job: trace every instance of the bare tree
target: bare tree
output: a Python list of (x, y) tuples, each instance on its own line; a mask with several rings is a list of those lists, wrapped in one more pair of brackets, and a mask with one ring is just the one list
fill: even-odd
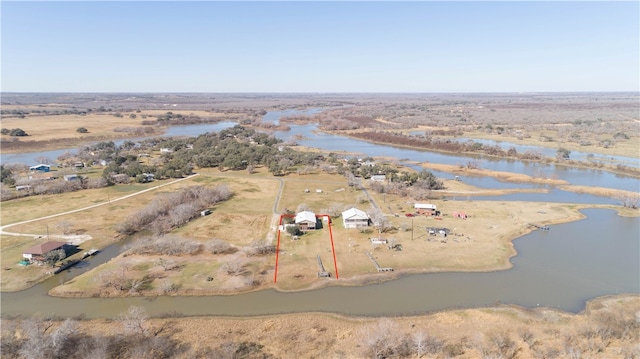
[(366, 354), (373, 358), (384, 358), (392, 356), (394, 353), (395, 345), (400, 342), (398, 335), (397, 323), (387, 318), (379, 320), (376, 324), (363, 328), (362, 336), (365, 346)]
[(640, 195), (636, 193), (634, 194), (629, 194), (619, 195), (617, 198), (620, 202), (623, 207), (628, 208), (636, 209), (639, 207), (640, 203)]
[(57, 262), (66, 258), (66, 253), (64, 249), (59, 249), (57, 250), (51, 251), (44, 254), (44, 261), (48, 264), (52, 266), (54, 266)]
[(37, 359), (44, 358), (50, 355), (50, 344), (51, 346), (50, 338), (45, 334), (47, 330), (53, 326), (53, 322), (50, 320), (46, 320), (37, 315), (29, 318), (24, 321), (22, 326), (22, 330), (26, 340), (20, 349), (20, 355), (26, 359)]
[(71, 229), (73, 225), (70, 222), (66, 221), (61, 221), (56, 224), (56, 228), (58, 228), (62, 230), (63, 234), (67, 235), (68, 234), (71, 232)]
[(54, 163), (49, 157), (43, 156), (38, 156), (35, 161), (41, 164), (45, 164), (49, 165)]
[(233, 262), (228, 262), (223, 265), (222, 268), (228, 275), (232, 275), (234, 276), (242, 274), (244, 271), (244, 264), (240, 262), (235, 261)]
[(115, 268), (107, 271), (103, 271), (94, 278), (94, 280), (100, 287), (105, 288), (112, 288), (119, 291), (125, 291), (129, 285), (130, 280), (127, 277), (127, 273), (131, 267), (129, 263), (124, 262), (120, 264), (119, 268)]
[(147, 320), (147, 316), (144, 308), (136, 306), (130, 306), (126, 312), (121, 314), (121, 318), (125, 333), (141, 336), (146, 336), (150, 330), (146, 322)]
[(55, 357), (66, 357), (66, 353), (73, 352), (74, 348), (69, 347), (74, 344), (70, 341), (76, 333), (78, 329), (77, 323), (73, 320), (68, 318), (51, 333), (50, 338), (51, 348), (53, 352)]
[(426, 350), (426, 339), (427, 337), (425, 333), (421, 331), (414, 333), (413, 337), (413, 341), (415, 348), (416, 355), (420, 358), (425, 354)]
[(251, 247), (250, 254), (255, 255), (264, 255), (268, 254), (275, 253), (276, 249), (277, 248), (273, 245), (269, 244), (264, 240), (257, 240), (251, 243)]
[(367, 212), (374, 226), (378, 231), (380, 238), (381, 234), (392, 227), (390, 222), (384, 214), (380, 208), (372, 206)]
[(206, 249), (213, 254), (227, 254), (236, 252), (238, 250), (227, 242), (221, 239), (213, 239), (205, 244)]
[(163, 258), (159, 258), (158, 260), (158, 264), (163, 267), (164, 271), (170, 271), (175, 269), (179, 267), (174, 260), (167, 260)]
[(361, 177), (356, 177), (352, 172), (348, 172), (346, 173), (347, 181), (347, 185), (355, 189), (359, 189), (363, 186), (362, 185)]
[(129, 250), (132, 254), (151, 255), (165, 255), (174, 256), (198, 253), (201, 249), (201, 243), (196, 241), (172, 235), (167, 235), (163, 236), (154, 236), (141, 238), (129, 244)]
[(175, 293), (180, 287), (179, 285), (171, 282), (171, 280), (165, 280), (161, 282), (160, 281), (159, 287), (158, 287), (162, 293), (166, 294)]
[(304, 211), (311, 211), (311, 209), (308, 205), (304, 203), (300, 203), (297, 207), (296, 212), (297, 213)]
[(482, 354), (484, 358), (509, 359), (516, 359), (521, 349), (516, 342), (511, 339), (508, 333), (504, 332), (500, 332), (498, 333), (493, 333), (489, 335), (487, 344), (478, 343), (477, 348)]
[(327, 208), (320, 211), (324, 213), (328, 214), (334, 219), (339, 217), (344, 209), (347, 209), (344, 207), (351, 208), (344, 205), (346, 204), (340, 203), (333, 203)]

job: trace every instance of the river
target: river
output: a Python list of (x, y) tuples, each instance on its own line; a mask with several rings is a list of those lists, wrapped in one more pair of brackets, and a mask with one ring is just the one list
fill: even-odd
[[(535, 231), (513, 241), (518, 255), (512, 258), (513, 269), (484, 273), (436, 273), (412, 275), (379, 284), (357, 287), (330, 286), (322, 289), (293, 293), (283, 293), (272, 289), (230, 296), (199, 296), (185, 297), (173, 296), (121, 298), (57, 298), (46, 295), (49, 289), (99, 264), (120, 253), (123, 243), (114, 244), (89, 260), (85, 267), (73, 268), (27, 290), (14, 293), (2, 293), (0, 304), (4, 315), (33, 314), (34, 308), (48, 314), (70, 317), (82, 314), (88, 317), (115, 317), (132, 305), (141, 305), (152, 315), (175, 313), (183, 315), (218, 315), (241, 316), (299, 312), (332, 312), (350, 315), (381, 316), (417, 314), (452, 308), (489, 306), (498, 303), (514, 304), (526, 307), (546, 306), (574, 312), (584, 309), (586, 301), (599, 296), (624, 293), (640, 294), (640, 249), (639, 245), (640, 219), (620, 217), (612, 210), (589, 209), (582, 211), (588, 218), (580, 221), (552, 226), (550, 231)], [(276, 136), (283, 138), (299, 132), (308, 137), (297, 143), (332, 151), (359, 152), (366, 156), (389, 156), (401, 159), (449, 163), (469, 160), (469, 157), (439, 154), (367, 143), (342, 137), (314, 132), (312, 125), (292, 126), (292, 132), (279, 132)], [(566, 169), (556, 166), (546, 166), (545, 170), (571, 178), (587, 173), (584, 183), (622, 189), (630, 188), (637, 191), (639, 181), (628, 177), (611, 175), (602, 171), (587, 171)], [(492, 200), (524, 200), (555, 201), (566, 196), (576, 203), (611, 203), (611, 198), (574, 194), (552, 188), (548, 194), (519, 194), (485, 198)], [(482, 167), (507, 168), (527, 170), (531, 165), (515, 161), (485, 160)], [(483, 184), (491, 188), (515, 188), (513, 184), (487, 179)]]
[[(174, 296), (113, 298), (62, 298), (50, 297), (46, 294), (48, 289), (60, 283), (65, 277), (53, 277), (42, 284), (21, 292), (1, 294), (2, 313), (29, 315), (35, 310), (70, 318), (82, 314), (88, 317), (115, 317), (132, 305), (143, 306), (150, 315), (173, 313), (190, 316), (199, 315), (248, 316), (298, 312), (328, 312), (362, 316), (393, 316), (417, 314), (447, 309), (488, 306), (500, 303), (532, 307), (545, 306), (572, 312), (581, 311), (589, 299), (605, 295), (640, 292), (640, 268), (638, 257), (640, 250), (637, 236), (627, 235), (640, 232), (640, 220), (617, 216), (614, 211), (590, 209), (583, 211), (590, 219), (552, 226), (550, 231), (535, 231), (513, 241), (518, 255), (512, 258), (513, 269), (483, 273), (435, 273), (411, 275), (374, 285), (354, 287), (331, 287), (303, 292), (289, 293), (267, 290), (229, 296), (196, 296), (186, 297)], [(61, 274), (71, 277), (84, 270), (77, 268)], [(105, 253), (100, 253), (90, 261), (104, 261)]]

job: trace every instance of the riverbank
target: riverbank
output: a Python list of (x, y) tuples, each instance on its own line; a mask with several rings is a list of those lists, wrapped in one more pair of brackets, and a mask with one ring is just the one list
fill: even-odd
[[(478, 150), (468, 149), (462, 153), (458, 150), (448, 150), (435, 145), (428, 148), (428, 149), (423, 146), (403, 143), (397, 139), (395, 135), (390, 135), (394, 140), (382, 140), (374, 138), (358, 136), (358, 134), (364, 131), (370, 131), (367, 129), (362, 130), (336, 131), (318, 129), (318, 131), (328, 134), (342, 136), (357, 140), (365, 141), (376, 144), (416, 150), (426, 151), (445, 154), (458, 155), (462, 154), (469, 157), (468, 161), (459, 165), (464, 166), (468, 164), (474, 165), (474, 157), (478, 158), (483, 157), (499, 159), (510, 158), (504, 154), (495, 154), (488, 153), (481, 149)], [(516, 161), (525, 161), (547, 164), (555, 164), (573, 168), (590, 169), (605, 170), (612, 173), (628, 176), (636, 178), (640, 178), (640, 169), (622, 165), (610, 165), (602, 164), (596, 161), (592, 162), (586, 161), (577, 161), (569, 159), (559, 159), (550, 157), (532, 158), (522, 158), (522, 156), (510, 157)], [(630, 153), (625, 149), (623, 153), (626, 157), (637, 158), (637, 153)], [(595, 149), (594, 154), (606, 156), (606, 154)]]
[[(157, 328), (168, 322), (173, 324), (177, 340), (191, 344), (195, 350), (219, 347), (228, 341), (241, 342), (255, 342), (265, 346), (261, 349), (277, 358), (339, 357), (350, 358), (371, 357), (371, 351), (390, 349), (401, 352), (404, 341), (410, 358), (426, 357), (437, 358), (453, 357), (460, 358), (483, 358), (489, 353), (503, 353), (511, 350), (523, 358), (552, 357), (553, 352), (559, 353), (558, 358), (567, 358), (569, 353), (578, 351), (608, 358), (622, 358), (638, 351), (638, 324), (635, 320), (635, 315), (640, 306), (640, 297), (620, 295), (600, 298), (590, 301), (584, 312), (573, 314), (546, 308), (526, 309), (515, 306), (502, 306), (448, 311), (419, 316), (383, 318), (347, 317), (321, 313), (291, 314), (253, 318), (183, 318), (154, 320), (148, 324)], [(97, 321), (99, 326), (105, 325), (102, 330), (117, 330), (117, 325)], [(416, 343), (421, 338), (424, 342), (420, 356), (415, 350)], [(496, 339), (504, 339), (502, 349)], [(606, 334), (604, 328), (610, 329), (613, 335)], [(588, 333), (596, 334), (589, 338)]]
[[(372, 357), (381, 352), (409, 358), (441, 358), (480, 359), (488, 356), (530, 358), (574, 358), (577, 352), (582, 356), (613, 358), (630, 358), (638, 355), (639, 324), (636, 319), (640, 304), (640, 296), (624, 294), (597, 298), (588, 302), (584, 311), (575, 314), (542, 307), (527, 309), (518, 306), (500, 305), (467, 309), (454, 309), (417, 316), (412, 315), (381, 318), (346, 316), (324, 313), (286, 314), (255, 317), (184, 317), (168, 313), (165, 317), (148, 318), (143, 308), (137, 307), (121, 308), (121, 317), (88, 320), (81, 318), (64, 323), (54, 318), (44, 336), (53, 335), (61, 325), (75, 326), (74, 343), (83, 342), (85, 346), (73, 346), (80, 350), (100, 349), (88, 344), (95, 340), (111, 338), (110, 349), (120, 344), (127, 344), (118, 350), (119, 355), (135, 352), (136, 348), (152, 342), (155, 349), (161, 344), (165, 355), (179, 358), (232, 357), (241, 353), (247, 357), (282, 358), (357, 358)], [(4, 318), (2, 319), (4, 339), (3, 353), (8, 356), (23, 342), (18, 340), (26, 318)], [(35, 315), (30, 321), (44, 320)], [(137, 339), (121, 342), (124, 337)]]
[[(494, 171), (483, 169), (452, 165), (432, 163), (417, 163), (424, 168), (450, 173), (454, 175), (475, 176), (492, 177), (504, 182), (521, 183), (529, 183), (555, 186), (561, 190), (579, 193), (583, 193), (612, 198), (620, 199), (622, 204), (623, 198), (638, 199), (640, 196), (637, 192), (633, 192), (609, 188), (572, 185), (563, 180), (548, 178), (536, 178), (524, 174), (507, 172)], [(468, 195), (476, 194), (485, 196), (490, 195), (481, 191), (475, 193), (469, 190)], [(497, 190), (494, 195), (506, 194), (508, 192), (504, 192)], [(636, 200), (637, 204), (640, 200)]]
[[(156, 121), (161, 117), (173, 112), (160, 110), (144, 110), (140, 111), (105, 112), (101, 113), (53, 115), (29, 115), (24, 118), (14, 117), (2, 118), (2, 128), (19, 128), (25, 131), (29, 136), (12, 137), (4, 136), (0, 139), (0, 144), (3, 153), (8, 154), (49, 151), (70, 148), (76, 149), (80, 146), (102, 141), (114, 141), (145, 137), (162, 136), (169, 127), (198, 123), (216, 123), (229, 118), (237, 118), (238, 114), (229, 115), (222, 113), (203, 111), (183, 110), (184, 115), (172, 118), (172, 121)], [(189, 122), (188, 118), (194, 118), (193, 122)]]
[[(584, 217), (576, 206), (567, 204), (490, 201), (455, 201), (433, 200), (439, 209), (447, 215), (440, 220), (426, 216), (412, 217), (390, 215), (389, 219), (397, 230), (382, 235), (389, 243), (400, 244), (403, 251), (389, 250), (386, 244), (372, 244), (369, 239), (378, 235), (346, 229), (336, 222), (332, 228), (340, 280), (327, 280), (316, 276), (316, 254), (323, 253), (325, 267), (333, 273), (327, 229), (317, 231), (293, 242), (287, 237), (283, 237), (277, 282), (273, 283), (275, 264), (273, 256), (247, 258), (237, 241), (239, 252), (227, 255), (215, 255), (204, 253), (193, 256), (120, 255), (99, 268), (95, 268), (50, 291), (50, 295), (76, 297), (106, 297), (172, 295), (223, 295), (247, 292), (272, 288), (281, 291), (304, 291), (329, 286), (359, 286), (388, 281), (410, 274), (442, 272), (484, 272), (509, 269), (512, 265), (509, 259), (516, 254), (512, 240), (536, 229), (529, 224), (548, 225), (578, 220)], [(119, 268), (127, 268), (120, 279), (126, 281), (152, 278), (148, 288), (140, 291), (118, 290), (101, 284), (98, 279), (115, 275)], [(403, 199), (387, 195), (384, 202), (390, 209), (406, 212), (412, 211), (409, 205), (403, 204)], [(365, 252), (372, 252), (380, 266), (393, 268), (395, 271), (378, 273)], [(445, 227), (450, 231), (447, 237), (428, 234), (429, 227)], [(227, 272), (229, 263), (241, 263), (244, 268), (241, 275)], [(171, 262), (178, 270), (165, 271), (161, 265), (162, 259)], [(467, 215), (466, 219), (453, 218), (450, 213), (461, 210)], [(373, 194), (378, 204), (383, 202), (379, 194)], [(187, 227), (182, 231), (192, 233), (197, 229)], [(175, 289), (166, 293), (167, 283)], [(218, 216), (229, 218), (219, 211)]]
[[(515, 253), (511, 241), (535, 229), (529, 224), (546, 225), (573, 221), (583, 218), (578, 209), (591, 207), (610, 208), (621, 211), (618, 206), (593, 206), (557, 203), (471, 200), (476, 196), (488, 196), (512, 193), (547, 193), (545, 188), (523, 189), (481, 189), (453, 179), (444, 179), (446, 190), (433, 192), (431, 202), (444, 214), (439, 220), (429, 216), (407, 217), (406, 213), (414, 213), (413, 200), (400, 196), (369, 191), (372, 203), (363, 202), (363, 192), (347, 188), (344, 176), (320, 173), (272, 178), (262, 167), (255, 173), (221, 172), (215, 169), (200, 169), (198, 178), (184, 180), (170, 188), (189, 186), (226, 183), (236, 194), (232, 200), (214, 209), (214, 215), (201, 218), (177, 230), (174, 234), (205, 243), (212, 238), (221, 238), (237, 250), (234, 254), (218, 255), (203, 252), (196, 256), (121, 256), (52, 290), (51, 295), (81, 297), (101, 296), (212, 295), (241, 293), (272, 288), (281, 291), (309, 290), (331, 285), (358, 286), (391, 280), (408, 274), (438, 272), (481, 272), (503, 270), (511, 267), (510, 259)], [(302, 203), (318, 212), (335, 205), (345, 209), (349, 205), (365, 209), (375, 203), (380, 206), (394, 229), (382, 235), (388, 243), (374, 244), (369, 239), (378, 236), (374, 228), (364, 231), (344, 229), (339, 218), (332, 227), (340, 281), (317, 279), (316, 255), (321, 255), (325, 265), (332, 273), (334, 268), (327, 229), (311, 232), (294, 241), (283, 234), (277, 285), (274, 281), (275, 261), (273, 255), (246, 257), (253, 241), (265, 237), (275, 246), (275, 228), (270, 228), (274, 211), (280, 214), (286, 208), (296, 208)], [(34, 197), (11, 201), (3, 206), (3, 221), (13, 222), (50, 214), (53, 208), (70, 210), (82, 204), (88, 205), (101, 202), (105, 205), (84, 212), (65, 215), (64, 220), (97, 239), (86, 243), (87, 248), (103, 248), (118, 238), (113, 226), (154, 198), (155, 194), (150, 192), (132, 201), (115, 199), (122, 194), (151, 188), (152, 184), (138, 184), (83, 191), (81, 196), (75, 193), (43, 196), (37, 200), (40, 205), (34, 213)], [(3, 239), (2, 260), (9, 269), (2, 278), (2, 291), (23, 290), (33, 284), (33, 279), (21, 280), (22, 274), (35, 278), (47, 278), (31, 273), (39, 268), (7, 265), (20, 256), (20, 250), (36, 244), (33, 239), (20, 246), (20, 238)], [(115, 275), (119, 268), (126, 268), (124, 280), (136, 281), (144, 278), (151, 279), (150, 284), (139, 291), (109, 289), (95, 279)], [(45, 220), (12, 227), (12, 231), (24, 233), (55, 228), (60, 219)], [(479, 170), (485, 176), (499, 176), (524, 182), (535, 180), (528, 176)], [(394, 268), (393, 272), (378, 273), (365, 252), (371, 252), (382, 267)], [(451, 231), (446, 238), (428, 234), (428, 227), (445, 227)], [(458, 170), (456, 166), (426, 164), (440, 170)], [(165, 270), (161, 260), (170, 260), (178, 270)], [(234, 273), (226, 271), (231, 263), (238, 263), (243, 269)], [(403, 251), (387, 249), (389, 244), (401, 244)], [(452, 217), (453, 212), (465, 212), (465, 219)], [(322, 189), (321, 193), (305, 193), (309, 187)], [(628, 210), (628, 216), (638, 216), (638, 211)], [(467, 200), (448, 201), (452, 197), (458, 196)], [(278, 188), (281, 184), (285, 190), (278, 198)]]

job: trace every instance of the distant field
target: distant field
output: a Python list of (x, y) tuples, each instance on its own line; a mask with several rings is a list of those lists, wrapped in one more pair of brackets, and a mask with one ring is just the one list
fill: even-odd
[[(92, 113), (84, 115), (71, 114), (51, 115), (28, 115), (24, 118), (14, 117), (2, 117), (2, 128), (7, 129), (21, 128), (30, 136), (16, 137), (10, 137), (5, 135), (1, 136), (3, 151), (9, 153), (13, 152), (43, 150), (76, 146), (84, 143), (134, 137), (150, 136), (162, 134), (166, 128), (166, 124), (148, 125), (143, 125), (141, 121), (156, 121), (156, 116), (164, 114), (168, 111), (157, 110), (121, 112), (119, 117), (111, 113)], [(182, 114), (212, 119), (225, 119), (225, 114), (202, 111), (187, 111)], [(88, 131), (84, 133), (78, 132), (78, 128), (84, 128)]]

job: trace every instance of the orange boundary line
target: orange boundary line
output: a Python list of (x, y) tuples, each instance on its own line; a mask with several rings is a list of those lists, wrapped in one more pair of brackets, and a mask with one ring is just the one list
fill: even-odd
[[(278, 228), (278, 237), (276, 251), (276, 257), (274, 275), (274, 283), (277, 283), (277, 279), (279, 260), (280, 244), (281, 232), (280, 228), (282, 224), (283, 217), (295, 217), (291, 214), (281, 214), (280, 216)], [(316, 215), (316, 217), (328, 217), (328, 223), (332, 250), (336, 279), (339, 279), (338, 269), (333, 237), (331, 223), (332, 222), (331, 217), (327, 214), (323, 214), (319, 215)]]

